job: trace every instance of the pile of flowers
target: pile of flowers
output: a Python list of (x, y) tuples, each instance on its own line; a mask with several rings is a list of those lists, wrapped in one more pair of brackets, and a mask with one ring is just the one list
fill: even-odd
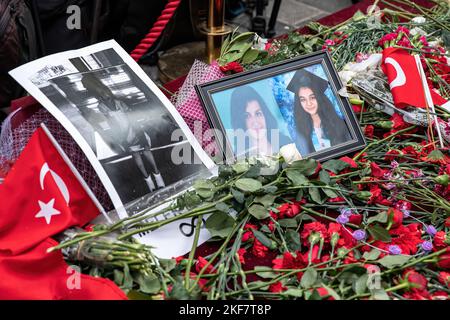
[[(111, 278), (134, 298), (195, 299), (303, 299), (309, 300), (336, 299), (420, 299), (447, 300), (450, 292), (450, 156), (448, 147), (440, 147), (432, 129), (408, 122), (401, 114), (388, 115), (367, 104), (362, 97), (355, 95), (349, 82), (348, 88), (353, 106), (368, 143), (364, 149), (354, 154), (320, 163), (309, 158), (288, 163), (281, 157), (250, 159), (230, 165), (220, 165), (218, 177), (195, 182), (194, 189), (185, 193), (163, 212), (151, 213), (153, 217), (171, 210), (182, 210), (182, 214), (170, 219), (148, 223), (149, 214), (144, 212), (139, 216), (78, 234), (54, 248), (78, 253), (81, 241), (85, 252), (97, 252), (113, 246), (118, 253), (97, 256), (94, 264), (75, 259), (79, 254), (66, 255), (71, 262), (82, 266), (84, 271)], [(351, 20), (331, 28), (314, 23), (309, 25), (316, 35), (302, 35), (295, 33), (269, 43), (251, 33), (235, 34), (224, 43), (219, 61), (223, 72), (235, 73), (317, 50), (328, 50), (340, 71), (348, 64), (367, 60), (370, 55), (387, 47), (399, 47), (420, 53), (430, 86), (446, 99), (450, 99), (448, 54), (450, 23), (448, 4), (436, 0), (437, 5), (431, 10), (413, 5), (424, 17), (412, 19), (416, 14), (386, 8), (378, 15), (389, 22), (373, 23), (372, 15), (357, 14)], [(150, 248), (140, 246), (131, 240), (133, 235), (156, 229), (175, 220), (198, 217), (191, 252), (186, 256), (165, 260), (154, 257)], [(197, 247), (202, 218), (213, 239), (214, 253), (200, 252)], [(437, 106), (436, 111), (450, 135), (449, 112)], [(117, 234), (115, 240), (103, 237)], [(111, 263), (98, 263), (108, 259)], [(404, 0), (395, 2), (411, 3)]]

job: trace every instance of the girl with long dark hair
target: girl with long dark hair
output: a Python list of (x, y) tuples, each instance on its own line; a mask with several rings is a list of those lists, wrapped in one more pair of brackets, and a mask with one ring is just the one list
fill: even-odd
[(305, 70), (297, 71), (287, 87), (287, 89), (295, 94), (294, 107), (294, 116), (296, 123), (297, 136), (296, 145), (302, 156), (322, 150), (342, 143), (351, 139), (349, 131), (345, 121), (338, 116), (333, 105), (325, 93), (329, 82)]
[(245, 144), (242, 144), (243, 141), (238, 141), (237, 146), (245, 146), (245, 150), (235, 150), (237, 156), (244, 154), (247, 156), (252, 155), (272, 155), (277, 152), (281, 146), (292, 143), (292, 139), (281, 133), (277, 121), (265, 102), (255, 89), (249, 85), (245, 85), (237, 88), (233, 91), (230, 102), (231, 112), (231, 120), (235, 135), (239, 139), (245, 139)]

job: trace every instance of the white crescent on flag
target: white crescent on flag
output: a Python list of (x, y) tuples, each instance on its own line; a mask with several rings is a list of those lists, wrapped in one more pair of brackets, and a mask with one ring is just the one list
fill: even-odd
[(70, 198), (70, 194), (66, 184), (65, 184), (63, 180), (57, 173), (50, 169), (47, 163), (44, 163), (40, 171), (40, 185), (42, 190), (44, 190), (45, 189), (44, 184), (44, 180), (47, 173), (50, 173), (58, 187), (67, 205), (69, 204)]
[(389, 57), (385, 59), (385, 64), (391, 64), (394, 68), (396, 71), (396, 78), (391, 82), (390, 83), (390, 88), (391, 90), (396, 87), (405, 85), (406, 83), (406, 77), (404, 72), (399, 63), (394, 59), (390, 57)]

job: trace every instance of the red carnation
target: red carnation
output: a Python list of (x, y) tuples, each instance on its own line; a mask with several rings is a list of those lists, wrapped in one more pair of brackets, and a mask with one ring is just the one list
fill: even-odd
[(402, 155), (402, 153), (398, 150), (392, 149), (394, 150), (389, 150), (385, 155), (385, 161), (391, 161), (396, 160), (398, 155)]
[(445, 226), (450, 228), (450, 217), (447, 217), (444, 223)]
[(257, 239), (255, 237), (252, 249), (252, 253), (256, 256), (262, 258), (266, 256), (267, 252), (269, 249), (264, 245)]
[(310, 242), (310, 236), (316, 234), (317, 236), (326, 240), (328, 236), (327, 231), (325, 225), (319, 222), (312, 222), (305, 224), (305, 225), (301, 235), (302, 240), (306, 242), (306, 241)]
[(432, 298), (430, 294), (427, 290), (419, 290), (413, 289), (403, 294), (403, 297), (410, 300), (431, 300)]
[(366, 125), (364, 129), (364, 135), (369, 138), (372, 138), (374, 135), (374, 126), (372, 125)]
[[(273, 260), (272, 259), (273, 269), (302, 269), (306, 267), (308, 263), (300, 252), (296, 252), (296, 253), (295, 257), (293, 254), (289, 252), (285, 252), (282, 257), (277, 258)], [(298, 274), (297, 272), (297, 279), (301, 279), (303, 272), (299, 272)]]
[(238, 73), (244, 71), (243, 67), (238, 63), (239, 62), (234, 61), (222, 66), (220, 66), (220, 70), (225, 73), (227, 72), (234, 73)]
[(245, 248), (240, 248), (240, 250), (239, 248), (237, 252), (239, 259), (239, 260), (241, 264), (245, 264), (246, 263), (245, 260), (244, 256), (246, 253), (247, 252)]
[[(196, 268), (197, 273), (200, 273), (203, 268), (208, 264), (208, 261), (202, 257), (200, 256), (197, 258), (197, 262), (195, 266)], [(205, 272), (207, 274), (212, 274), (216, 273), (216, 271), (212, 265), (213, 264), (209, 264), (206, 269)]]

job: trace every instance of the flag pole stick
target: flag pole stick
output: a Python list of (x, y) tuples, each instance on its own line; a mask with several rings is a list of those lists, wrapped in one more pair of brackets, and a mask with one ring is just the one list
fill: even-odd
[(66, 164), (67, 164), (83, 188), (99, 210), (111, 225), (112, 221), (94, 194), (83, 178), (73, 164), (67, 155), (56, 140), (47, 127), (44, 123), (41, 123), (41, 127), (55, 148), (61, 156)]
[(420, 61), (419, 55), (414, 55), (414, 56), (419, 73), (420, 74), (427, 104), (431, 110), (433, 114), (435, 124), (441, 148), (444, 148), (443, 140), (438, 120), (438, 118), (435, 111), (434, 104), (432, 100), (430, 90), (427, 83), (425, 73), (423, 69), (422, 65)]

